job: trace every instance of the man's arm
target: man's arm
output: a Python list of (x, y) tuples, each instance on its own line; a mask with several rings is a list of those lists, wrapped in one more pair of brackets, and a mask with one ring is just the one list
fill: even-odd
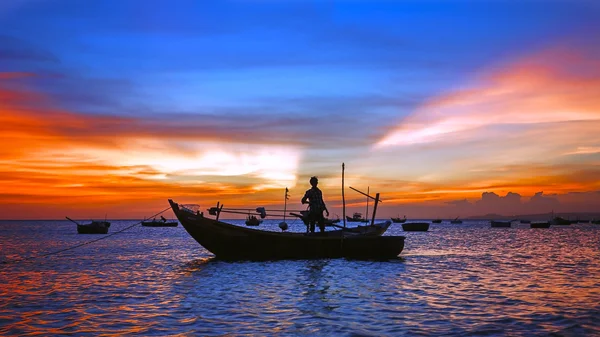
[(308, 195), (308, 191), (307, 191), (301, 200), (302, 205), (303, 204), (307, 203)]

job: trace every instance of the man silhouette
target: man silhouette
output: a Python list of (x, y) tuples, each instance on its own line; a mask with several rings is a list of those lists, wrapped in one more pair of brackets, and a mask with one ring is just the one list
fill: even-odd
[(318, 183), (318, 178), (314, 176), (310, 178), (311, 189), (307, 190), (301, 201), (303, 205), (304, 204), (309, 203), (309, 209), (308, 220), (311, 234), (315, 232), (315, 224), (318, 223), (321, 232), (325, 232), (325, 227), (323, 213), (324, 210), (329, 217), (329, 212), (324, 202), (321, 190), (317, 187)]

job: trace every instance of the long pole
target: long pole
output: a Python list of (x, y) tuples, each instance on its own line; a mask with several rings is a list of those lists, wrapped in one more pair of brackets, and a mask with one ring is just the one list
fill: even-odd
[[(369, 199), (367, 196), (366, 207), (365, 219), (368, 219), (368, 209), (369, 203)], [(368, 185), (368, 189), (367, 194), (369, 194), (369, 188), (370, 188)], [(366, 222), (368, 222), (367, 220)]]
[(285, 223), (286, 213), (287, 204), (288, 194), (288, 190), (287, 186), (285, 190), (284, 203), (284, 209), (283, 220)]
[(371, 223), (371, 225), (374, 225), (374, 223), (376, 215), (377, 208), (378, 204), (380, 201), (379, 196), (381, 195), (378, 193), (376, 193), (374, 208)]
[(344, 175), (345, 165), (346, 164), (342, 163), (342, 193), (343, 211), (343, 215), (344, 229), (346, 226), (346, 213), (345, 205), (344, 186)]

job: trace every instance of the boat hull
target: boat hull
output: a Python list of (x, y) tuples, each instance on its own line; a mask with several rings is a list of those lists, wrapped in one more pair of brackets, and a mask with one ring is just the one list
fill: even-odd
[(496, 228), (510, 228), (511, 226), (511, 222), (509, 221), (491, 221), (491, 227)]
[(176, 227), (178, 226), (178, 222), (160, 222), (158, 221), (154, 222), (150, 221), (152, 222), (142, 222), (141, 225), (147, 227)]
[[(404, 247), (404, 236), (384, 236), (365, 235), (345, 232), (341, 230), (321, 233), (290, 233), (265, 231), (237, 226), (201, 216), (187, 211), (171, 200), (169, 200), (175, 214), (187, 232), (201, 245), (220, 259), (233, 260), (262, 260), (295, 259), (340, 258), (371, 259), (386, 259), (398, 257)], [(336, 232), (332, 236), (331, 232)]]
[(430, 224), (426, 222), (414, 222), (412, 223), (404, 223), (403, 222), (402, 227), (404, 231), (428, 231)]
[(77, 224), (77, 230), (79, 234), (107, 234), (108, 232), (109, 227), (107, 226), (99, 226), (85, 225), (81, 225)]
[(531, 222), (530, 224), (530, 228), (549, 228), (551, 224), (550, 222)]

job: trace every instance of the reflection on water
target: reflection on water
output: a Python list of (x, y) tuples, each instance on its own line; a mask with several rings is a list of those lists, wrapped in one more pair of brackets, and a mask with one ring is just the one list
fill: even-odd
[[(570, 336), (600, 335), (600, 226), (582, 225), (536, 230), (525, 227), (493, 229), (484, 223), (466, 223), (462, 225), (434, 224), (428, 233), (403, 232), (399, 226), (391, 228), (391, 234), (407, 235), (405, 250), (400, 259), (387, 262), (336, 259), (251, 262), (229, 262), (217, 260), (189, 237), (181, 227), (169, 228), (137, 227), (104, 240), (56, 255), (28, 262), (0, 265), (0, 335), (141, 335), (145, 336), (184, 335), (410, 335), (491, 335), (544, 336), (550, 334)], [(7, 260), (42, 254), (81, 243), (96, 237), (76, 234), (75, 228), (65, 221), (50, 222), (0, 222), (0, 260)], [(115, 221), (110, 229), (116, 231), (132, 223)]]

